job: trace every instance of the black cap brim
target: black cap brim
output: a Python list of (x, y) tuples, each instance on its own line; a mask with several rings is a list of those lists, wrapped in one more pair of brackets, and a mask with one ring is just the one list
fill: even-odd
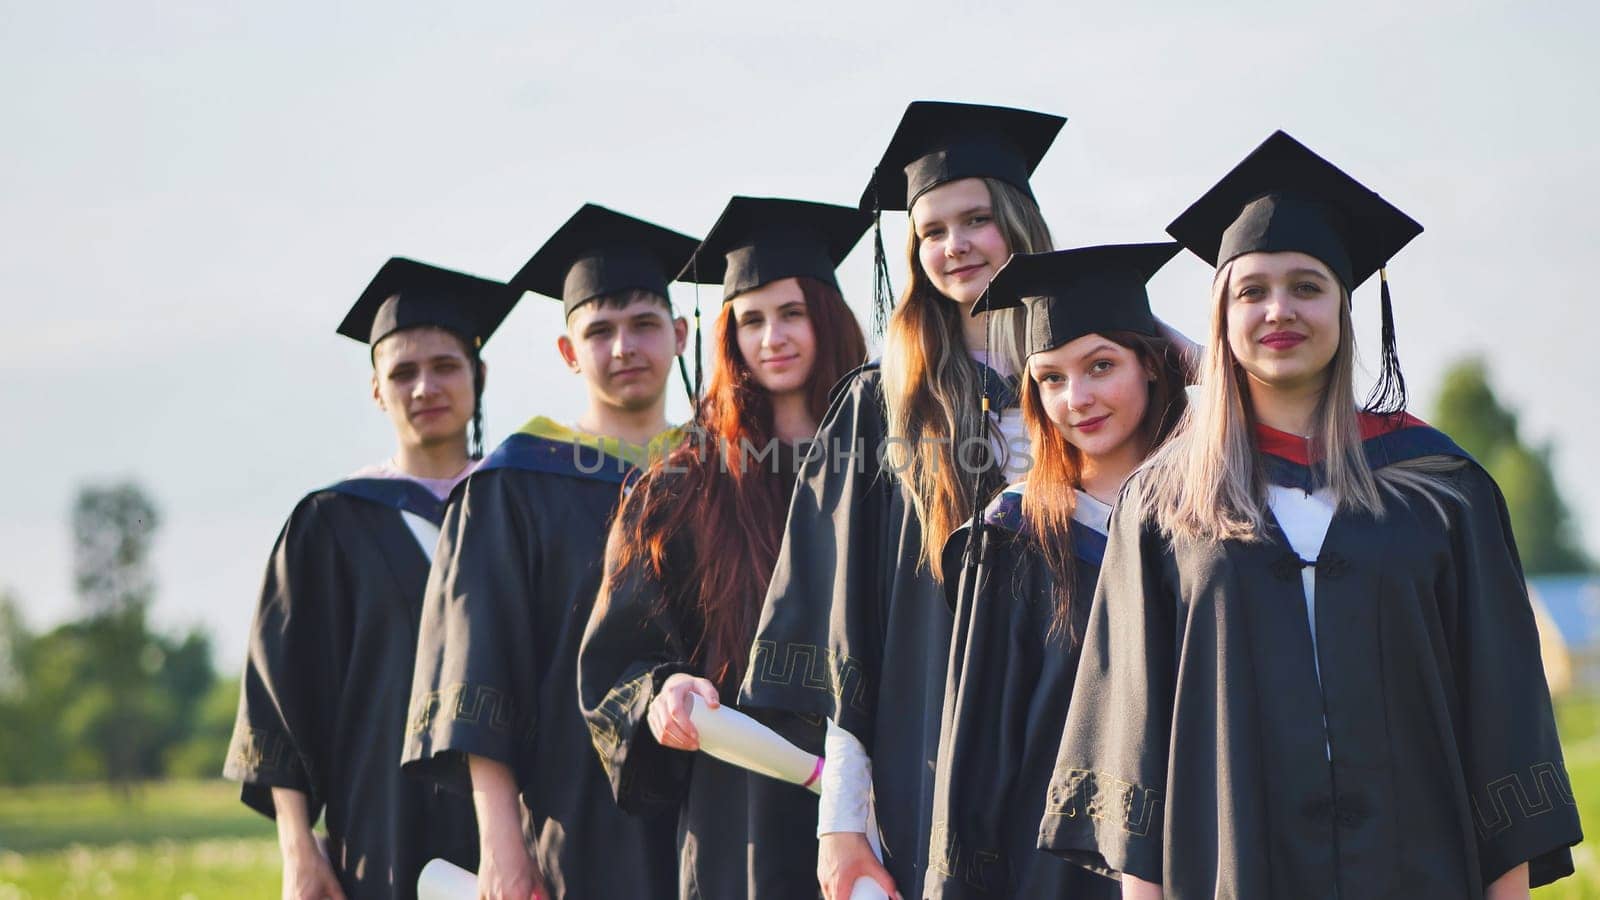
[(859, 203), (863, 210), (909, 210), (920, 195), (941, 184), (963, 178), (984, 177), (999, 179), (1032, 196), (1029, 179), (1067, 120), (1062, 116), (1004, 107), (936, 101), (914, 101), (908, 106)]
[(847, 257), (871, 223), (871, 217), (859, 209), (800, 200), (734, 196), (678, 276), (678, 280), (704, 284), (723, 284), (725, 302), (747, 291), (788, 277), (809, 277), (838, 287), (834, 270)]
[(974, 305), (973, 316), (985, 311), (1022, 307), (1027, 308), (1027, 356), (1060, 346), (1085, 335), (1127, 331), (1154, 336), (1159, 334), (1149, 303), (1145, 283), (1181, 250), (1181, 245), (1174, 242), (1104, 245), (1033, 254), (1014, 254), (997, 272), (987, 288), (988, 297)]
[(1392, 204), (1284, 132), (1275, 132), (1168, 226), (1167, 233), (1216, 268), (1247, 252), (1304, 252), (1325, 262), (1351, 291), (1371, 276), (1423, 230), (1422, 226)]
[(569, 317), (575, 308), (595, 298), (628, 290), (641, 290), (667, 297), (667, 284), (694, 251), (699, 241), (682, 233), (593, 204), (585, 204), (543, 244), (509, 282), (513, 292), (531, 291), (562, 302)]
[(385, 262), (336, 329), (338, 333), (373, 346), (392, 333), (409, 328), (428, 326), (443, 328), (459, 335), (473, 348), (481, 347), (502, 323), (521, 295), (502, 283), (396, 256)]

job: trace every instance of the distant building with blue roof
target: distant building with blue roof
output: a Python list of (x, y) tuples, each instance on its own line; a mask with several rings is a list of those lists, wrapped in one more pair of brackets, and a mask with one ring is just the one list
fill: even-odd
[(1528, 579), (1528, 587), (1540, 624), (1542, 652), (1552, 693), (1559, 695), (1569, 690), (1600, 691), (1600, 575), (1589, 574), (1538, 576)]

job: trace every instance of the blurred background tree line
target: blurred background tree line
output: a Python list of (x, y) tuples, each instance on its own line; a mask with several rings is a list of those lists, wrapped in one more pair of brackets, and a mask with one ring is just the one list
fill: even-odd
[(29, 630), (18, 597), (0, 592), (0, 784), (70, 781), (104, 781), (126, 791), (142, 780), (165, 776), (216, 776), (220, 771), (237, 703), (237, 679), (218, 678), (208, 636), (196, 629), (179, 635), (153, 631), (148, 617), (157, 591), (150, 563), (150, 549), (161, 521), (155, 504), (136, 483), (82, 487), (72, 509), (74, 583), (81, 617), (39, 634)]
[(1501, 404), (1491, 385), (1487, 368), (1481, 358), (1470, 357), (1457, 363), (1447, 372), (1430, 422), (1453, 438), (1491, 473), (1505, 495), (1521, 559), (1527, 576), (1593, 571), (1594, 564), (1584, 551), (1568, 508), (1558, 489), (1550, 461), (1550, 445), (1531, 446), (1520, 437), (1516, 415)]
[[(28, 629), (19, 598), (0, 590), (0, 784), (102, 780), (126, 791), (142, 780), (169, 776), (214, 777), (220, 773), (234, 718), (239, 660), (224, 660), (227, 676), (219, 677), (208, 636), (197, 630), (171, 634), (153, 630), (148, 616), (157, 594), (149, 553), (161, 521), (158, 508), (135, 482), (81, 488), (73, 505), (74, 577), (81, 617), (38, 634)], [(1456, 363), (1447, 374), (1430, 419), (1485, 465), (1505, 493), (1527, 575), (1593, 571), (1552, 471), (1550, 446), (1533, 446), (1520, 437), (1516, 415), (1497, 399), (1482, 359), (1469, 358)], [(253, 608), (253, 598), (236, 598), (241, 612)], [(267, 553), (265, 547), (240, 550)]]

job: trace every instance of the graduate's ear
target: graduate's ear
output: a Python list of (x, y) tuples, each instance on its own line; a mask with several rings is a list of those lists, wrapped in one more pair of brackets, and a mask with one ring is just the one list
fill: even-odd
[(689, 323), (684, 317), (674, 317), (673, 324), (675, 336), (675, 355), (680, 355), (685, 351), (687, 344), (689, 329)]
[(381, 410), (386, 411), (386, 407), (380, 392), (379, 379), (378, 373), (375, 368), (371, 376), (371, 390), (372, 398), (376, 406)]
[(568, 334), (563, 334), (558, 337), (557, 344), (558, 350), (565, 364), (572, 372), (577, 373), (581, 372), (573, 341)]

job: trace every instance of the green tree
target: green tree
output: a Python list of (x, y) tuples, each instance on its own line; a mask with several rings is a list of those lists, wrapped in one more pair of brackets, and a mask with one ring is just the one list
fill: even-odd
[(1487, 463), (1504, 447), (1518, 442), (1516, 416), (1500, 404), (1490, 384), (1486, 365), (1482, 357), (1472, 356), (1458, 361), (1448, 369), (1435, 407), (1433, 424), (1448, 434), (1463, 448), (1481, 462)]
[(36, 736), (40, 722), (32, 704), (26, 676), (29, 650), (34, 639), (23, 618), (20, 605), (9, 590), (0, 592), (0, 783), (17, 783), (26, 779), (28, 773), (38, 766)]
[(240, 680), (236, 678), (215, 678), (207, 694), (195, 708), (194, 726), (189, 738), (169, 751), (166, 768), (170, 775), (187, 777), (217, 777), (227, 754), (239, 704)]
[(0, 700), (19, 696), (24, 688), (22, 668), (22, 659), (31, 638), (19, 604), (10, 589), (0, 589)]
[(66, 733), (66, 709), (74, 700), (81, 682), (78, 673), (86, 655), (76, 638), (63, 635), (63, 628), (39, 636), (30, 632), (23, 621), (14, 600), (7, 600), (0, 612), (0, 629), (6, 632), (4, 639), (9, 646), (13, 679), (0, 697), (0, 782), (11, 784), (28, 783), (68, 777), (72, 747)]
[(1532, 447), (1520, 438), (1516, 415), (1501, 403), (1492, 386), (1486, 363), (1479, 357), (1469, 357), (1457, 362), (1447, 371), (1435, 409), (1432, 423), (1447, 433), (1482, 464), (1495, 479), (1505, 496), (1524, 569), (1528, 575), (1591, 570), (1594, 564), (1582, 550), (1572, 518), (1555, 479), (1548, 446)]
[(74, 582), (86, 614), (78, 633), (90, 652), (80, 692), (66, 711), (65, 722), (79, 748), (93, 749), (109, 781), (125, 788), (150, 772), (150, 759), (159, 757), (158, 747), (172, 715), (172, 699), (161, 692), (155, 678), (164, 660), (147, 627), (147, 611), (154, 597), (154, 580), (148, 557), (159, 519), (154, 505), (137, 484), (125, 483), (81, 488), (73, 504)]
[(151, 543), (159, 522), (156, 508), (136, 483), (126, 482), (102, 487), (81, 488), (73, 506), (72, 525), (74, 537), (74, 579), (78, 594), (91, 616), (119, 615), (147, 609), (154, 593), (154, 580), (147, 561)]

